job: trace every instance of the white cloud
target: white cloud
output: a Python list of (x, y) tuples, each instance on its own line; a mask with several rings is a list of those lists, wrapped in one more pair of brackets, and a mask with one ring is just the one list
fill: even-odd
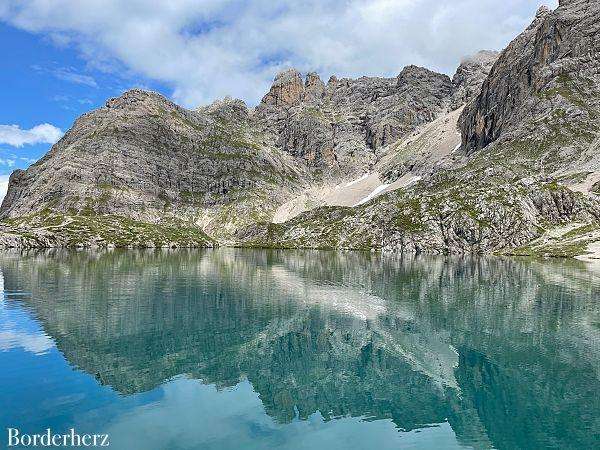
[(31, 145), (43, 143), (53, 144), (61, 138), (63, 133), (60, 129), (48, 123), (44, 123), (36, 126), (30, 129), (22, 129), (17, 125), (0, 125), (0, 144), (5, 144), (16, 147), (21, 147), (24, 145)]
[(39, 355), (44, 354), (54, 347), (54, 341), (44, 333), (38, 333), (22, 331), (2, 330), (4, 331), (0, 331), (0, 351), (6, 351), (15, 348), (21, 348), (26, 351)]
[(7, 158), (9, 159), (0, 158), (0, 165), (7, 165), (8, 167), (12, 167), (15, 165), (16, 161), (14, 158)]
[[(30, 67), (36, 71), (42, 73), (49, 73), (58, 79), (69, 82), (79, 84), (86, 85), (94, 88), (98, 87), (96, 80), (91, 76), (79, 72), (73, 67), (45, 67), (38, 64), (35, 64)], [(65, 44), (56, 41), (53, 37), (52, 40), (57, 46), (64, 46)]]
[[(291, 64), (303, 71), (316, 70), (324, 76), (396, 75), (406, 64), (419, 64), (451, 75), (463, 56), (481, 49), (501, 49), (531, 21), (540, 0), (340, 0), (252, 0), (173, 0), (162, 2), (151, 0), (122, 1), (117, 0), (4, 0), (0, 18), (19, 28), (46, 35), (59, 45), (76, 45), (90, 64), (106, 69), (114, 62), (146, 77), (166, 83), (173, 88), (173, 98), (190, 107), (229, 94), (254, 103), (263, 95), (276, 71)], [(557, 7), (557, 0), (548, 0), (549, 6)]]
[(61, 67), (56, 69), (52, 72), (56, 77), (64, 81), (72, 82), (73, 83), (86, 85), (92, 87), (97, 87), (97, 84), (94, 78), (88, 75), (81, 74), (70, 68)]

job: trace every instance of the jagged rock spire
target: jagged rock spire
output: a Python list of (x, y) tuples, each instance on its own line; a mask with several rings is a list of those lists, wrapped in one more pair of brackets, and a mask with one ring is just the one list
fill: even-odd
[(264, 96), (261, 103), (266, 105), (281, 106), (291, 106), (299, 103), (304, 96), (305, 88), (301, 74), (295, 69), (291, 68), (277, 74), (269, 92)]
[(306, 93), (314, 98), (318, 98), (322, 96), (325, 90), (325, 85), (319, 76), (316, 72), (311, 72), (306, 75), (305, 84)]
[(293, 68), (289, 68), (277, 74), (271, 87), (269, 92), (263, 98), (261, 102), (263, 105), (280, 106), (295, 106), (308, 97), (315, 99), (322, 96), (326, 86), (316, 72), (309, 72), (304, 79), (299, 71)]

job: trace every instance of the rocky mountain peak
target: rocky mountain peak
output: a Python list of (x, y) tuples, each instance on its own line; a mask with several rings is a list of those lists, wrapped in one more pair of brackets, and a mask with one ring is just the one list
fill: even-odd
[(273, 86), (278, 86), (283, 85), (297, 81), (297, 80), (302, 81), (302, 75), (297, 69), (293, 68), (288, 68), (276, 74), (274, 79)]
[(481, 50), (472, 55), (467, 56), (461, 61), (461, 65), (459, 67), (467, 65), (478, 65), (483, 66), (487, 65), (492, 64), (498, 59), (500, 52), (491, 50)]
[(548, 6), (544, 5), (543, 5), (539, 7), (536, 13), (536, 18), (539, 18), (544, 16), (551, 12), (551, 10)]
[(303, 98), (305, 87), (301, 74), (295, 69), (291, 68), (283, 71), (277, 74), (271, 87), (269, 92), (262, 99), (261, 103), (265, 105), (282, 106), (291, 106), (299, 103)]
[(137, 88), (133, 88), (124, 92), (124, 93), (117, 97), (111, 98), (105, 102), (105, 106), (108, 108), (125, 108), (148, 101), (169, 102), (168, 100), (158, 93)]
[(316, 98), (319, 98), (323, 96), (326, 87), (322, 80), (316, 72), (311, 72), (306, 75), (305, 83), (306, 93)]
[(315, 86), (317, 86), (324, 87), (325, 85), (318, 74), (315, 72), (310, 72), (306, 75), (305, 86), (308, 88)]
[(243, 100), (238, 99), (234, 99), (230, 96), (227, 96), (222, 99), (216, 100), (208, 106), (201, 107), (196, 110), (199, 112), (208, 114), (214, 117), (218, 117), (228, 122), (243, 121), (247, 120), (249, 115), (249, 111), (247, 106)]
[(270, 90), (255, 110), (252, 118), (270, 137), (275, 146), (296, 157), (325, 177), (363, 172), (365, 167), (371, 167), (377, 159), (380, 149), (395, 142), (415, 130), (418, 126), (431, 121), (447, 111), (454, 88), (449, 77), (418, 66), (406, 66), (396, 78), (370, 77), (364, 76), (356, 79), (331, 77), (326, 86), (316, 72), (309, 72), (304, 79), (297, 70), (289, 69), (277, 75)]
[(462, 105), (471, 101), (479, 94), (482, 84), (489, 74), (493, 65), (499, 57), (499, 52), (484, 50), (464, 58), (453, 77), (452, 82), (456, 89), (452, 99), (452, 109), (457, 109)]
[(413, 65), (405, 66), (397, 77), (397, 81), (399, 85), (406, 82), (413, 80), (432, 78), (442, 78), (447, 76), (437, 73), (425, 68), (419, 66)]
[[(396, 79), (396, 88), (401, 95), (419, 102), (423, 99), (428, 98), (434, 101), (438, 113), (448, 104), (447, 100), (451, 97), (453, 90), (453, 86), (450, 79), (447, 75), (434, 72), (428, 69), (417, 66), (411, 65), (403, 69)], [(426, 121), (433, 120), (433, 115), (432, 117)]]
[(600, 65), (597, 56), (600, 51), (600, 41), (596, 38), (600, 32), (600, 2), (593, 0), (571, 0), (562, 2), (556, 10), (541, 8), (531, 25), (508, 45), (502, 53), (483, 85), (481, 95), (464, 111), (461, 121), (463, 145), (468, 154), (481, 149), (503, 137), (514, 139), (518, 136), (529, 139), (533, 128), (539, 123), (546, 123), (545, 127), (537, 126), (535, 134), (538, 141), (545, 139), (544, 149), (556, 145), (564, 145), (572, 140), (591, 139), (590, 133), (595, 127), (586, 127), (579, 131), (565, 124), (580, 122), (584, 117), (590, 123), (596, 122), (596, 112), (600, 107), (597, 103)]

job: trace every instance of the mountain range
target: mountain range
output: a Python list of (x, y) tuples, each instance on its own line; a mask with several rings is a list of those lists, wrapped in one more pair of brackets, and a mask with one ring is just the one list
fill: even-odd
[(464, 59), (453, 77), (409, 65), (396, 77), (330, 78), (326, 83), (315, 73), (302, 74), (291, 68), (279, 74), (258, 106), (250, 109), (243, 101), (227, 98), (193, 110), (184, 109), (157, 93), (134, 89), (107, 101), (103, 107), (82, 115), (44, 157), (25, 170), (13, 171), (0, 212), (0, 246), (7, 247), (197, 247), (218, 246), (381, 250), (387, 252), (445, 253), (483, 253), (594, 258), (600, 252), (600, 4), (595, 0), (561, 0), (557, 10), (541, 7), (530, 25), (501, 52), (483, 51)]

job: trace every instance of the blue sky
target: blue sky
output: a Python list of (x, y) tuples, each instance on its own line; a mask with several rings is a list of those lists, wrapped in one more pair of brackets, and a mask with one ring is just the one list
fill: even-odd
[[(134, 76), (126, 71), (111, 73), (91, 69), (75, 48), (67, 46), (58, 46), (45, 36), (24, 31), (0, 22), (0, 52), (3, 56), (0, 71), (0, 104), (5, 105), (0, 110), (0, 124), (18, 127), (20, 131), (24, 132), (42, 124), (49, 124), (62, 132), (68, 129), (79, 115), (100, 106), (109, 98), (118, 95), (129, 87), (142, 86), (169, 94), (160, 83), (153, 82), (140, 75)], [(0, 170), (1, 182), (16, 168), (26, 168), (46, 153), (58, 134), (52, 135), (44, 142), (43, 134), (37, 139), (43, 142), (18, 145), (19, 136), (15, 136), (11, 146), (7, 138), (1, 139), (2, 132), (0, 127)], [(27, 135), (21, 133), (21, 139), (27, 139)]]
[[(85, 110), (84, 106), (78, 104), (76, 111), (68, 110), (58, 102), (52, 100), (58, 93), (66, 91), (74, 94), (81, 91), (81, 87), (70, 83), (61, 82), (36, 71), (31, 67), (49, 65), (54, 62), (68, 60), (70, 55), (63, 55), (51, 45), (44, 43), (44, 39), (16, 29), (4, 24), (0, 24), (0, 52), (3, 56), (0, 71), (0, 103), (5, 106), (0, 109), (0, 124), (16, 125), (23, 129), (29, 129), (41, 123), (48, 122), (63, 130), (71, 124), (73, 115)], [(44, 154), (49, 148), (49, 143), (43, 143), (18, 147), (2, 142), (0, 146), (0, 174), (7, 174), (14, 168), (26, 168), (31, 160), (35, 160)]]
[[(185, 107), (195, 107), (230, 94), (254, 106), (267, 90), (275, 73), (292, 65), (303, 72), (316, 71), (325, 79), (334, 74), (340, 76), (395, 76), (405, 65), (415, 64), (452, 75), (463, 57), (482, 49), (501, 49), (530, 23), (539, 5), (538, 0), (346, 0), (172, 0), (165, 2), (149, 0), (0, 0), (0, 100), (3, 106), (0, 110), (0, 198), (4, 196), (8, 175), (16, 168), (25, 168), (42, 156), (79, 115), (103, 104), (105, 100), (135, 86), (156, 90)], [(547, 0), (546, 5), (557, 7), (558, 0)]]

